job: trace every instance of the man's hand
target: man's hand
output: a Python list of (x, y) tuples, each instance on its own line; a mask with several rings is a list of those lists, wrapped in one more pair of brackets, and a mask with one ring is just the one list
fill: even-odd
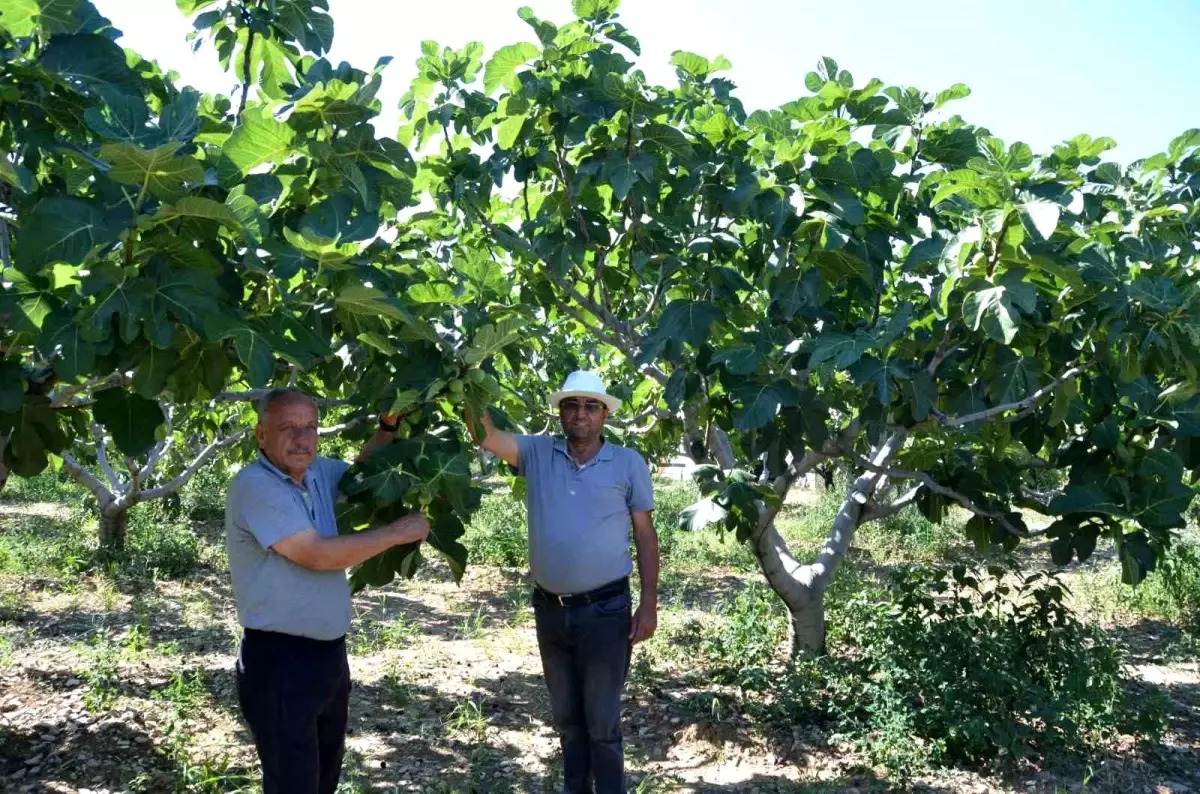
[(414, 542), (422, 542), (426, 540), (430, 531), (430, 525), (426, 517), (421, 512), (415, 512), (404, 516), (387, 525), (389, 531), (393, 534), (396, 546)]
[(486, 409), (479, 418), (484, 427), (486, 435), (483, 439), (478, 438), (473, 421), (473, 412), (469, 406), (464, 406), (464, 419), (473, 440), (477, 445), (515, 467), (520, 467), (520, 456), (519, 447), (515, 437), (511, 434), (494, 427)]
[(657, 604), (642, 602), (632, 616), (631, 627), (629, 638), (632, 644), (637, 644), (650, 638), (655, 633), (657, 625)]

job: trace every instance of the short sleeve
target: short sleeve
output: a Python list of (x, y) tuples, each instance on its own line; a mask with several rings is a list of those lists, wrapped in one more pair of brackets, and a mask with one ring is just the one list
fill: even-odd
[(552, 448), (553, 440), (549, 437), (533, 435), (518, 435), (514, 436), (517, 443), (519, 463), (518, 474), (526, 477), (530, 471), (536, 468), (539, 457), (545, 454), (548, 449)]
[(321, 468), (322, 481), (327, 488), (332, 501), (338, 501), (339, 495), (338, 485), (342, 477), (351, 466), (351, 464), (341, 459), (320, 457), (318, 461)]
[(628, 497), (628, 504), (631, 512), (648, 512), (654, 509), (654, 499), (652, 483), (649, 468), (643, 457), (637, 452), (633, 450), (628, 450), (630, 486)]
[(264, 478), (240, 478), (231, 486), (234, 509), (233, 517), (236, 524), (250, 532), (263, 548), (269, 548), (285, 538), (310, 528), (315, 529), (312, 521), (293, 496), (277, 484), (266, 482)]

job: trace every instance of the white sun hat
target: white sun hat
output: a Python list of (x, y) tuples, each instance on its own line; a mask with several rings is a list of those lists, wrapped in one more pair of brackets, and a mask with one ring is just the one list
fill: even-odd
[(604, 383), (597, 375), (589, 371), (577, 370), (569, 375), (560, 390), (552, 394), (550, 398), (550, 404), (556, 411), (563, 399), (574, 397), (582, 397), (593, 398), (602, 402), (606, 405), (610, 414), (615, 412), (621, 407), (621, 401), (607, 393)]

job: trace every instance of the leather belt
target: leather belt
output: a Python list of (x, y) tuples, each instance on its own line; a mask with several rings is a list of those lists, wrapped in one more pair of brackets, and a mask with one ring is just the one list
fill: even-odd
[(584, 606), (606, 600), (629, 591), (629, 577), (623, 577), (593, 590), (582, 593), (572, 594), (559, 594), (553, 593), (535, 584), (535, 592), (551, 603), (564, 607)]

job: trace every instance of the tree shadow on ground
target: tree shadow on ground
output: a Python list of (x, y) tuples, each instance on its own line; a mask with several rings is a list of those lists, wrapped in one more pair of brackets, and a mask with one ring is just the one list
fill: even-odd
[(512, 686), (482, 687), (468, 695), (454, 696), (432, 686), (383, 679), (370, 683), (355, 683), (351, 692), (350, 737), (373, 734), (370, 753), (365, 753), (364, 766), (373, 786), (402, 785), (402, 781), (437, 783), (436, 791), (483, 793), (554, 791), (557, 764), (548, 765), (545, 772), (529, 768), (528, 749), (519, 747), (503, 737), (511, 730), (526, 731), (540, 724), (539, 716), (525, 710), (526, 700), (532, 697), (533, 683), (523, 677)]
[(1200, 639), (1166, 622), (1151, 618), (1142, 618), (1135, 623), (1115, 626), (1105, 630), (1107, 634), (1117, 640), (1127, 653), (1131, 663), (1161, 663), (1173, 660), (1182, 655), (1186, 660), (1195, 660), (1195, 647), (1200, 644)]
[[(151, 732), (127, 717), (114, 716), (83, 727), (70, 721), (39, 725), (24, 731), (0, 725), (0, 779), (3, 791), (62, 791), (62, 786), (165, 792), (191, 790), (197, 772), (212, 777), (213, 767), (201, 767), (173, 753), (156, 742)], [(254, 770), (232, 764), (221, 768), (221, 776), (231, 785), (227, 791), (250, 782)]]
[(746, 588), (751, 583), (762, 578), (756, 574), (740, 574), (725, 572), (716, 572), (697, 567), (676, 569), (677, 573), (667, 573), (660, 581), (659, 593), (660, 605), (667, 607), (678, 607), (691, 610), (710, 611), (717, 603), (730, 599)]
[(961, 789), (915, 784), (906, 789), (900, 789), (892, 782), (869, 775), (833, 776), (825, 780), (795, 781), (782, 774), (777, 776), (756, 774), (751, 777), (734, 783), (722, 784), (697, 783), (691, 787), (695, 794), (744, 794), (751, 791), (758, 791), (762, 794), (850, 794), (862, 794), (905, 790), (913, 794), (939, 794), (959, 791)]
[(126, 632), (139, 626), (149, 646), (172, 645), (177, 652), (204, 652), (230, 649), (232, 638), (225, 624), (217, 620), (205, 620), (206, 625), (195, 625), (195, 618), (187, 615), (185, 605), (164, 598), (132, 602), (129, 608), (109, 610), (65, 607), (60, 610), (45, 611), (25, 622), (36, 638), (76, 641), (84, 641), (100, 635), (115, 636)]

